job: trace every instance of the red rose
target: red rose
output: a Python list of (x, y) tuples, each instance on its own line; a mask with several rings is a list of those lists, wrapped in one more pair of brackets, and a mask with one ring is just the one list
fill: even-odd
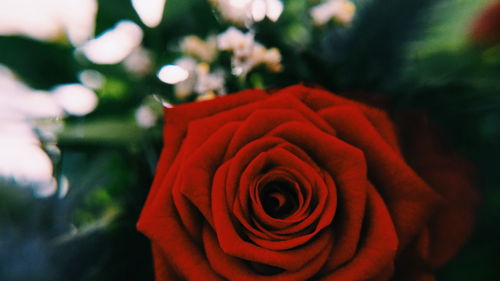
[(497, 2), (493, 2), (485, 8), (473, 22), (470, 32), (471, 39), (475, 42), (481, 44), (491, 44), (500, 43), (500, 1), (495, 1)]
[[(151, 239), (157, 280), (388, 280), (392, 278), (404, 280), (433, 280), (432, 272), (450, 258), (462, 244), (470, 229), (474, 193), (470, 190), (465, 171), (459, 173), (453, 169), (463, 165), (454, 157), (452, 162), (442, 155), (431, 154), (444, 152), (428, 137), (416, 134), (413, 143), (417, 150), (400, 147), (395, 127), (383, 111), (323, 91), (302, 86), (293, 86), (270, 94), (259, 90), (250, 90), (209, 101), (182, 105), (165, 111), (164, 146), (153, 185), (137, 227)], [(415, 158), (407, 163), (406, 154)], [(408, 163), (415, 166), (420, 175)]]

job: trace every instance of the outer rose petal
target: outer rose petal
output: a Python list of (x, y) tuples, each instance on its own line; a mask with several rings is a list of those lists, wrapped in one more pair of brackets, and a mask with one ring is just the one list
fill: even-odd
[(405, 162), (403, 158), (389, 146), (364, 116), (352, 107), (344, 106), (321, 110), (320, 114), (336, 128), (340, 137), (365, 152), (370, 172), (370, 176), (384, 197), (395, 223), (402, 248), (418, 234), (419, 229), (421, 229), (435, 209), (440, 199), (437, 193), (430, 188)]
[(397, 236), (390, 216), (380, 196), (373, 187), (370, 187), (368, 194), (367, 218), (369, 227), (366, 230), (366, 238), (358, 250), (358, 252), (351, 262), (329, 273), (321, 280), (327, 281), (343, 280), (347, 281), (364, 280), (369, 280), (376, 277), (392, 264), (395, 255), (397, 250)]
[(413, 280), (432, 280), (428, 275), (448, 261), (464, 243), (471, 231), (474, 220), (473, 214), (479, 202), (479, 195), (472, 187), (474, 182), (473, 178), (474, 172), (471, 166), (455, 152), (450, 149), (450, 145), (446, 143), (444, 138), (438, 134), (436, 130), (432, 128), (422, 113), (415, 113), (402, 118), (401, 128), (410, 128), (407, 124), (411, 124), (412, 130), (407, 129), (402, 131), (404, 150), (409, 160), (409, 164), (438, 192), (446, 199), (431, 220), (426, 228), (413, 244), (413, 248), (408, 249), (409, 255), (401, 260), (398, 280), (407, 280), (406, 276), (413, 275), (412, 272), (428, 272)]

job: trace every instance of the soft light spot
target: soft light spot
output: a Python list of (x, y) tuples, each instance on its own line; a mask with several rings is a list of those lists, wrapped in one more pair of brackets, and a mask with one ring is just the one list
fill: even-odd
[(100, 89), (104, 84), (105, 80), (106, 80), (104, 75), (103, 75), (99, 72), (95, 70), (82, 70), (78, 75), (78, 77), (81, 83), (85, 86), (92, 89)]
[(80, 116), (85, 115), (91, 112), (96, 108), (98, 100), (96, 94), (91, 90), (79, 84), (64, 84), (66, 85), (61, 85), (53, 89), (53, 94), (60, 105), (68, 114)]
[[(54, 118), (63, 114), (61, 107), (56, 101), (53, 95), (49, 92), (32, 90), (17, 79), (15, 75), (7, 68), (1, 65), (0, 66), (0, 177), (10, 180), (21, 186), (32, 188), (36, 196), (45, 197), (53, 194), (55, 190), (55, 182), (52, 176), (52, 163), (50, 158), (40, 146), (39, 135), (48, 140), (46, 126), (40, 125), (53, 123)], [(37, 134), (33, 131), (33, 127), (37, 127)]]
[(56, 100), (50, 93), (43, 91), (32, 91), (29, 95), (25, 96), (24, 101), (20, 100), (23, 104), (20, 104), (20, 110), (24, 111), (25, 116), (33, 118), (42, 118), (59, 117), (63, 115), (61, 107)]
[(42, 198), (51, 196), (52, 195), (57, 191), (57, 183), (53, 177), (51, 180), (45, 183), (38, 184), (34, 189), (33, 187), (33, 189), (35, 196)]
[(166, 0), (132, 0), (133, 7), (137, 13), (143, 23), (147, 26), (152, 28), (158, 26), (162, 20), (164, 8)]
[(151, 72), (153, 64), (152, 53), (144, 48), (140, 47), (134, 50), (123, 62), (125, 69), (131, 73), (140, 76), (145, 75)]
[(255, 0), (252, 2), (251, 9), (251, 13), (254, 21), (259, 22), (257, 21), (262, 21), (266, 16), (267, 5), (265, 0)]
[(14, 73), (4, 66), (0, 65), (0, 119), (9, 120), (31, 118), (48, 118), (61, 116), (64, 113), (51, 94), (47, 92), (34, 90), (30, 88), (17, 79)]
[(20, 34), (42, 40), (53, 40), (58, 39), (65, 31), (72, 45), (77, 45), (82, 43), (93, 35), (94, 31), (95, 19), (97, 11), (97, 0), (46, 0), (42, 1), (38, 0), (17, 0), (13, 1), (0, 1), (0, 35)]
[(189, 72), (183, 68), (179, 66), (175, 65), (164, 65), (160, 70), (157, 75), (158, 78), (163, 82), (169, 84), (175, 84), (183, 81), (187, 79), (189, 75)]
[(160, 95), (154, 94), (152, 96), (155, 101), (156, 102), (160, 103), (163, 107), (168, 108), (173, 108), (174, 106), (170, 103), (163, 99)]
[(153, 111), (149, 107), (145, 105), (141, 105), (136, 111), (135, 114), (135, 118), (138, 125), (143, 128), (149, 128), (154, 126), (157, 120), (157, 118)]
[(268, 0), (267, 3), (267, 10), (266, 14), (269, 19), (274, 22), (278, 20), (282, 13), (284, 8), (284, 6), (282, 2), (278, 0)]
[(52, 186), (52, 164), (50, 159), (44, 151), (39, 146), (37, 142), (15, 136), (2, 135), (0, 142), (0, 166), (0, 175), (5, 178), (14, 180), (21, 185), (33, 185), (40, 189), (41, 195), (49, 195), (53, 193)]
[(70, 184), (68, 178), (64, 175), (62, 175), (59, 180), (59, 185), (58, 196), (60, 199), (64, 198), (67, 194), (69, 190)]
[(63, 25), (69, 40), (75, 47), (83, 43), (94, 35), (95, 23), (95, 19), (97, 12), (97, 0), (74, 0), (68, 1), (60, 0), (62, 5), (59, 8), (59, 13)]
[(143, 36), (143, 31), (138, 25), (131, 21), (120, 21), (116, 26), (104, 32), (96, 38), (85, 43), (80, 49), (89, 60), (97, 64), (115, 64), (120, 62), (123, 60), (135, 50), (141, 43)]
[(232, 7), (237, 8), (243, 8), (247, 7), (247, 5), (253, 0), (229, 0), (229, 3)]

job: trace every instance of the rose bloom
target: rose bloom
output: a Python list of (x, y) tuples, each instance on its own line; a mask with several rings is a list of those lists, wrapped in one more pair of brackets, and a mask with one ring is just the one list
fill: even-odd
[[(276, 91), (249, 90), (203, 102), (186, 104), (165, 110), (164, 146), (151, 190), (137, 226), (151, 239), (157, 280), (434, 280), (433, 272), (451, 258), (463, 243), (472, 225), (472, 212), (477, 201), (475, 192), (470, 188), (469, 167), (448, 149), (440, 145), (422, 122), (416, 120), (398, 130), (385, 111), (323, 91), (299, 85)], [(404, 134), (410, 136), (403, 146)]]

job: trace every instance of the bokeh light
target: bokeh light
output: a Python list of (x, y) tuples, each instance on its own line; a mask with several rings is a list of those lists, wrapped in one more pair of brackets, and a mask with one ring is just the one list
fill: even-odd
[(157, 75), (160, 80), (165, 83), (170, 84), (176, 84), (183, 81), (187, 79), (189, 75), (189, 72), (185, 69), (177, 65), (164, 65), (159, 71)]
[(107, 30), (95, 38), (83, 44), (80, 49), (87, 58), (94, 63), (99, 64), (115, 64), (120, 62), (133, 52), (141, 43), (143, 35), (143, 31), (135, 22), (124, 20), (119, 22), (112, 28)]
[(164, 7), (167, 0), (132, 0), (132, 4), (135, 10), (143, 23), (147, 26), (152, 28), (158, 26), (162, 20)]

